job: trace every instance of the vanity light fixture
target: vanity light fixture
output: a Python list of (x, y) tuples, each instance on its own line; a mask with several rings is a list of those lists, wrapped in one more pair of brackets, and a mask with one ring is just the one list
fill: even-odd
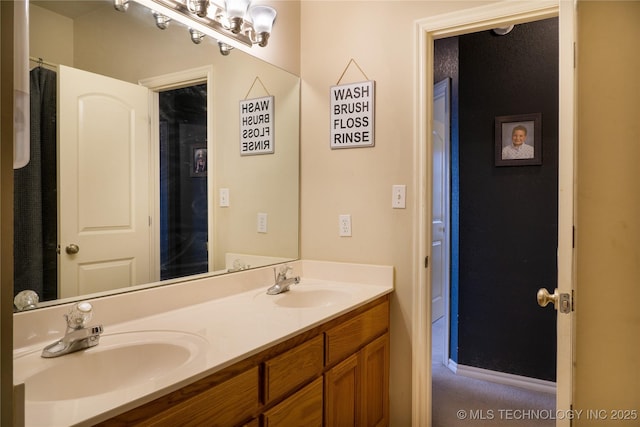
[[(250, 47), (255, 44), (261, 47), (266, 47), (276, 18), (277, 13), (275, 9), (269, 6), (259, 5), (252, 6), (251, 0), (137, 0), (147, 6), (151, 4), (156, 5), (162, 14), (174, 19), (180, 20), (177, 15), (181, 15), (230, 39)], [(114, 4), (121, 4), (129, 0), (114, 0)]]
[(170, 18), (155, 11), (152, 12), (152, 13), (154, 17), (155, 21), (157, 27), (162, 30), (166, 29), (169, 25), (171, 18)]
[(271, 33), (276, 16), (276, 10), (267, 6), (256, 6), (249, 10), (249, 14), (253, 23), (253, 27), (255, 43), (262, 47), (266, 46)]
[(186, 0), (186, 4), (188, 9), (191, 13), (196, 14), (198, 17), (203, 18), (207, 16), (207, 13), (209, 4), (209, 0)]

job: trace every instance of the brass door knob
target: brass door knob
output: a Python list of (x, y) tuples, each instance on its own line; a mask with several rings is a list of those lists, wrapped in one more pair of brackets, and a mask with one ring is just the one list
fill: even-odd
[(78, 253), (79, 251), (79, 246), (75, 244), (69, 244), (65, 249), (66, 253), (70, 255), (73, 255)]
[(549, 294), (548, 290), (544, 288), (540, 288), (537, 293), (537, 298), (538, 304), (542, 307), (544, 307), (550, 303), (553, 303), (555, 308), (557, 308), (557, 304), (558, 302), (559, 296), (557, 288), (555, 289), (553, 294)]

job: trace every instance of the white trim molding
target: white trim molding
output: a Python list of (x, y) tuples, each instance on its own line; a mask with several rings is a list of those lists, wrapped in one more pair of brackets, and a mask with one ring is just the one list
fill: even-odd
[(556, 393), (556, 384), (555, 382), (528, 377), (491, 370), (470, 366), (457, 364), (450, 360), (450, 370), (454, 363), (456, 368), (453, 372), (458, 375), (490, 382), (517, 387), (533, 391), (554, 394)]

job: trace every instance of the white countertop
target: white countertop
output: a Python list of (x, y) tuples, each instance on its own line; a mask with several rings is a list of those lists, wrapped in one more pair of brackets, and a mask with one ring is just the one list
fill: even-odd
[[(27, 399), (25, 403), (25, 426), (52, 426), (89, 425), (112, 417), (207, 376), (265, 349), (354, 309), (393, 291), (393, 267), (306, 261), (298, 261), (294, 266), (294, 272), (302, 275), (300, 284), (292, 286), (289, 294), (270, 296), (265, 294), (269, 284), (246, 286), (244, 291), (230, 294), (226, 290), (212, 299), (112, 324), (103, 323), (104, 332), (97, 347), (55, 359), (31, 358), (42, 366), (20, 366), (19, 357), (28, 353), (41, 352), (43, 336), (50, 339), (56, 332), (39, 332), (39, 339), (28, 345), (14, 350), (14, 384), (26, 382), (28, 396), (29, 377), (34, 369), (38, 371), (64, 358), (82, 357), (91, 352), (100, 351), (100, 345), (108, 346), (127, 333), (147, 333), (155, 339), (165, 334), (169, 340), (173, 330), (193, 337), (199, 347), (197, 355), (186, 364), (160, 378), (88, 397), (54, 401), (36, 401)], [(311, 307), (292, 308), (280, 305), (279, 298), (296, 297), (301, 293), (319, 289), (328, 290), (331, 297), (326, 303), (316, 299)], [(238, 280), (250, 281), (251, 272), (237, 274)], [(217, 277), (203, 279), (209, 288), (214, 287)], [(115, 298), (110, 302), (120, 308), (128, 303)], [(99, 323), (100, 312), (94, 303), (94, 323)], [(219, 288), (233, 285), (228, 279), (216, 284)], [(185, 283), (179, 292), (189, 292)], [(135, 294), (125, 294), (134, 302)], [(152, 292), (145, 294), (144, 299), (154, 296)], [(19, 328), (29, 322), (20, 322)], [(54, 322), (65, 323), (62, 318)], [(102, 310), (111, 309), (103, 305)]]

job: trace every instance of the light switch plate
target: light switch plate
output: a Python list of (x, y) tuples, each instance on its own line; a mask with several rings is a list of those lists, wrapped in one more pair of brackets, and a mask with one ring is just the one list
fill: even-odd
[(397, 209), (402, 209), (406, 208), (406, 185), (392, 185), (392, 208)]
[(230, 198), (229, 189), (227, 188), (220, 188), (219, 191), (219, 206), (222, 207), (229, 207), (230, 205)]

